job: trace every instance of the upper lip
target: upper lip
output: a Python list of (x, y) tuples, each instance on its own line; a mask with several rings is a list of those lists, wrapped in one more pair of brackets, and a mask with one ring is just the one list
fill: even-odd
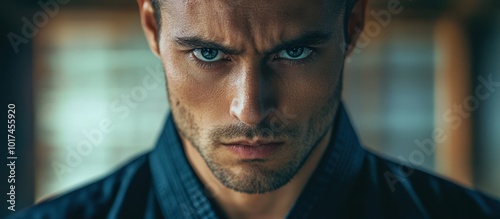
[(280, 141), (276, 141), (262, 140), (248, 141), (242, 140), (244, 141), (238, 141), (226, 143), (223, 143), (223, 145), (236, 145), (253, 146), (259, 146), (270, 145), (281, 144), (284, 142)]

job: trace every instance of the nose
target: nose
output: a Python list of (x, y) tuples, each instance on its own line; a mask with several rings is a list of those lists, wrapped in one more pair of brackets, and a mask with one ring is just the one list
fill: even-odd
[(249, 65), (243, 68), (237, 73), (236, 86), (230, 106), (230, 114), (245, 124), (254, 126), (258, 124), (268, 116), (273, 106), (272, 83), (269, 69), (263, 64), (259, 65)]

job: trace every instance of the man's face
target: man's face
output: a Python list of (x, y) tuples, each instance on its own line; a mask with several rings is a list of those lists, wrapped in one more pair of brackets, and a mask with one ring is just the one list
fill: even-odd
[(160, 55), (165, 71), (170, 105), (179, 134), (195, 147), (213, 173), (223, 185), (234, 190), (252, 194), (272, 191), (288, 183), (298, 171), (318, 142), (330, 128), (339, 102), (341, 90), (341, 75), (345, 53), (339, 46), (344, 39), (344, 6), (337, 1), (325, 0), (298, 0), (294, 1), (280, 0), (255, 0), (251, 1), (231, 0), (198, 1), (194, 0), (170, 0), (162, 3), (162, 23), (159, 44)]

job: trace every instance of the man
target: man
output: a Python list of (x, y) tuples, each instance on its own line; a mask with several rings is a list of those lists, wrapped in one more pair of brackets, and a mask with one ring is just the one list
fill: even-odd
[(344, 60), (351, 50), (341, 50), (339, 45), (353, 45), (363, 24), (367, 0), (298, 0), (294, 1), (238, 0), (159, 0), (152, 3), (148, 0), (138, 0), (142, 24), (151, 49), (163, 62), (171, 111), (155, 149), (131, 162), (104, 179), (57, 198), (44, 202), (16, 216), (28, 218), (443, 218), (465, 217), (469, 218), (500, 217), (500, 203), (486, 196), (417, 170), (412, 171), (364, 150), (359, 143), (340, 100)]

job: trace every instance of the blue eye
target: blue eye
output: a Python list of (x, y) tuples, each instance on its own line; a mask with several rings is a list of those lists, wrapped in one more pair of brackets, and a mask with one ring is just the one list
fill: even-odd
[(297, 60), (307, 58), (312, 52), (312, 50), (308, 48), (304, 47), (296, 47), (294, 48), (286, 49), (279, 52), (278, 55), (279, 58), (294, 60)]
[(193, 52), (194, 56), (202, 61), (207, 62), (213, 62), (221, 60), (224, 56), (224, 55), (220, 50), (211, 48), (200, 48), (202, 49), (197, 49), (193, 50)]

